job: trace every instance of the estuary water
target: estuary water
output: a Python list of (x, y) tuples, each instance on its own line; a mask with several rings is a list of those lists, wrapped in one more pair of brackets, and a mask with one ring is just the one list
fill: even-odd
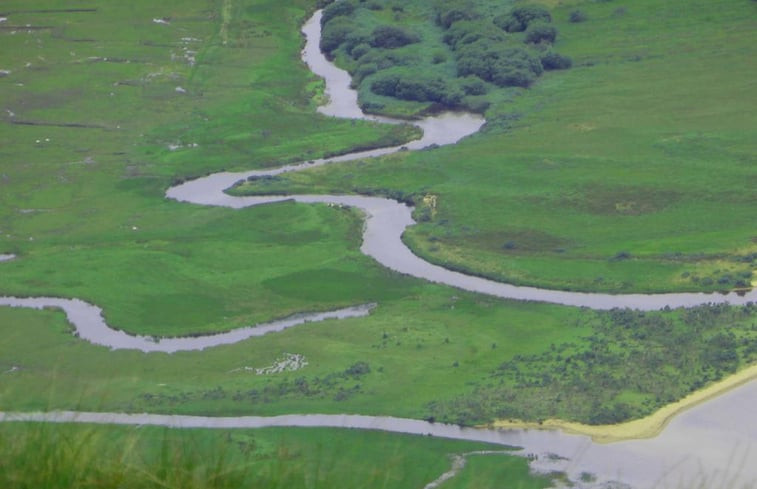
[[(757, 383), (754, 382), (680, 414), (655, 438), (603, 444), (594, 443), (588, 437), (547, 430), (498, 430), (470, 428), (403, 418), (355, 415), (332, 415), (310, 414), (304, 415), (217, 417), (174, 415), (77, 412), (69, 411), (18, 413), (0, 413), (0, 422), (25, 421), (135, 425), (152, 425), (182, 428), (230, 429), (235, 428), (296, 427), (342, 428), (372, 430), (484, 442), (521, 448), (515, 453), (532, 457), (531, 467), (540, 472), (565, 471), (579, 488), (692, 489), (743, 489), (757, 487), (757, 423), (753, 422), (753, 406), (757, 405)], [(581, 482), (583, 473), (591, 474), (594, 480)]]

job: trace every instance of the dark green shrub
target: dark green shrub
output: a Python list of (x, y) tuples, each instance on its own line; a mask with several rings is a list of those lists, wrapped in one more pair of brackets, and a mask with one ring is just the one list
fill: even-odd
[(321, 25), (324, 26), (332, 19), (339, 16), (351, 16), (355, 9), (355, 5), (351, 2), (347, 0), (342, 0), (331, 3), (323, 11), (321, 21)]
[(499, 86), (515, 86), (528, 87), (543, 71), (541, 61), (530, 54), (526, 49), (519, 47), (507, 47), (500, 43), (494, 43), (483, 41), (478, 41), (457, 50), (458, 76), (476, 75), (483, 80), (491, 82)]
[(404, 46), (408, 44), (415, 43), (420, 41), (420, 37), (416, 34), (399, 27), (388, 25), (384, 25), (375, 28), (372, 34), (371, 41), (371, 45), (374, 47), (392, 49)]
[(493, 41), (505, 41), (505, 35), (498, 29), (488, 22), (480, 21), (460, 21), (451, 26), (445, 33), (442, 40), (453, 49), (457, 49), (460, 45), (470, 44), (481, 39)]
[(359, 361), (354, 364), (348, 368), (344, 371), (345, 374), (351, 376), (361, 376), (370, 373), (371, 371), (369, 364), (363, 361)]
[(369, 52), (371, 49), (370, 45), (366, 43), (358, 44), (352, 48), (350, 54), (354, 59), (358, 59)]
[(448, 60), (447, 59), (447, 55), (445, 53), (441, 52), (437, 52), (433, 54), (432, 59), (432, 63), (435, 64), (439, 64), (443, 63)]
[(539, 22), (531, 24), (527, 29), (525, 35), (525, 42), (535, 44), (543, 42), (554, 43), (558, 32), (556, 28), (548, 24)]
[(361, 64), (355, 71), (352, 76), (354, 83), (359, 84), (366, 77), (378, 71), (378, 66), (374, 63), (369, 63), (365, 64)]
[(377, 94), (407, 100), (423, 102), (433, 102), (452, 107), (458, 106), (462, 100), (464, 94), (460, 88), (450, 86), (440, 77), (412, 71), (396, 72), (377, 75), (371, 84), (371, 91)]
[(588, 19), (586, 15), (583, 11), (579, 10), (575, 10), (570, 13), (569, 17), (569, 21), (572, 23), (578, 23), (583, 22)]
[(459, 21), (466, 20), (470, 20), (474, 18), (473, 13), (469, 10), (465, 10), (457, 8), (453, 8), (443, 12), (439, 14), (437, 20), (439, 25), (446, 29), (447, 29), (455, 23)]
[(320, 42), (320, 50), (329, 55), (341, 45), (347, 38), (349, 34), (353, 32), (354, 26), (350, 20), (344, 17), (340, 17), (331, 21), (322, 27), (322, 34)]
[(502, 68), (497, 70), (494, 74), (492, 82), (499, 86), (514, 86), (526, 88), (530, 86), (535, 81), (536, 77), (533, 72), (522, 68), (510, 66), (503, 66)]
[(360, 59), (360, 64), (370, 63), (375, 64), (379, 70), (384, 70), (396, 66), (404, 66), (413, 64), (419, 61), (414, 57), (405, 53), (399, 53), (391, 51), (376, 50), (374, 49), (363, 55)]
[(546, 8), (536, 5), (527, 5), (529, 6), (516, 7), (508, 14), (500, 16), (494, 18), (495, 25), (508, 32), (522, 32), (526, 30), (530, 24), (538, 21), (548, 23), (552, 20), (550, 13)]
[(486, 94), (488, 90), (486, 85), (481, 79), (476, 76), (468, 76), (460, 80), (460, 86), (466, 95), (482, 95)]
[(371, 113), (379, 111), (385, 108), (385, 104), (378, 102), (364, 101), (360, 101), (360, 109), (367, 113)]
[(567, 69), (572, 66), (572, 62), (571, 58), (554, 52), (550, 52), (541, 57), (541, 61), (542, 65), (545, 70), (556, 70)]
[(357, 32), (353, 31), (348, 34), (344, 40), (342, 44), (346, 52), (356, 58), (360, 56), (354, 56), (353, 49), (357, 46), (363, 44), (368, 45), (370, 41), (370, 36), (362, 32)]
[(491, 103), (485, 97), (475, 96), (468, 96), (463, 98), (461, 105), (463, 108), (471, 112), (484, 113), (489, 107)]

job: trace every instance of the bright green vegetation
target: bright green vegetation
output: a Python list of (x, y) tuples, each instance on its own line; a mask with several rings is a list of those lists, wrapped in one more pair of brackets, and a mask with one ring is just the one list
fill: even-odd
[[(752, 2), (665, 2), (646, 0), (627, 5), (617, 2), (573, 2), (550, 10), (560, 34), (553, 47), (574, 59), (573, 69), (543, 75), (532, 87), (509, 100), (493, 104), (486, 112), (488, 123), (483, 132), (454, 147), (397, 155), (377, 161), (359, 162), (283, 176), (275, 184), (278, 190), (362, 193), (368, 189), (416, 200), (418, 225), (406, 232), (405, 241), (425, 259), (453, 268), (509, 282), (563, 289), (612, 292), (698, 290), (724, 290), (750, 286), (757, 256), (755, 148), (752, 127), (756, 127), (757, 102), (744, 94), (754, 78), (749, 64), (755, 53), (753, 38), (757, 5)], [(269, 190), (266, 183), (255, 182), (238, 191), (245, 193)], [(436, 207), (424, 209), (423, 196), (436, 195)], [(577, 8), (587, 19), (581, 23), (569, 21)]]
[[(388, 272), (359, 253), (361, 218), (353, 210), (284, 203), (236, 211), (168, 202), (163, 193), (173, 182), (214, 171), (265, 167), (409, 139), (413, 129), (320, 117), (314, 111), (323, 89), (299, 61), (299, 26), (315, 3), (304, 0), (93, 2), (87, 12), (37, 12), (58, 8), (53, 1), (3, 1), (0, 62), (0, 111), (0, 253), (17, 253), (17, 260), (0, 264), (0, 295), (77, 297), (102, 307), (108, 324), (137, 334), (180, 335), (223, 330), (302, 312), (369, 302), (380, 304), (370, 317), (310, 324), (230, 346), (170, 355), (108, 350), (75, 339), (61, 312), (0, 308), (0, 403), (4, 410), (69, 409), (142, 411), (217, 415), (345, 412), (478, 422), (505, 415), (535, 420), (550, 416), (589, 422), (640, 416), (754, 361), (755, 308), (711, 308), (643, 314), (584, 310), (479, 297)], [(575, 60), (571, 71), (543, 74), (528, 88), (491, 88), (486, 130), (457, 146), (345, 164), (253, 182), (236, 192), (331, 192), (382, 193), (416, 201), (420, 223), (406, 234), (407, 243), (430, 260), (508, 281), (568, 289), (630, 291), (734, 288), (750, 282), (755, 254), (754, 100), (742, 95), (750, 85), (754, 2), (665, 2), (642, 0), (626, 6), (615, 2), (570, 2), (549, 10), (559, 35), (553, 48)], [(377, 487), (399, 487), (361, 464), (381, 459), (419, 487), (448, 468), (446, 454), (467, 451), (469, 447), (426, 438), (376, 443), (374, 454), (356, 459), (380, 434), (339, 434), (282, 430), (227, 435), (260, 442), (258, 455), (276, 453), (257, 474), (296, 488), (314, 464), (326, 464), (324, 487), (347, 486), (363, 475)], [(509, 467), (475, 456), (457, 484), (481, 487), (500, 477), (493, 470), (525, 475), (521, 461)], [(59, 428), (82, 437), (81, 449), (110, 454), (96, 438), (130, 440), (128, 429)], [(24, 443), (0, 443), (10, 460), (32, 459), (22, 451), (59, 435), (52, 431), (17, 435)], [(304, 355), (309, 364), (302, 370), (265, 376), (243, 369), (268, 367), (288, 353)], [(160, 445), (160, 430), (134, 442), (134, 462)], [(403, 2), (402, 25), (424, 12), (419, 2)], [(220, 437), (171, 433), (168, 438), (198, 437), (198, 445), (225, 443)], [(424, 43), (443, 30), (425, 18)], [(182, 461), (175, 486), (192, 487)], [(644, 372), (644, 379), (627, 378), (627, 362)], [(409, 115), (428, 106), (396, 103)], [(231, 467), (245, 464), (237, 453), (228, 453)], [(216, 470), (209, 467), (197, 484), (203, 487)], [(393, 20), (392, 7), (370, 12)], [(354, 475), (332, 460), (345, 457)], [(287, 451), (302, 454), (290, 468)], [(163, 469), (148, 463), (145, 477)], [(570, 22), (577, 8), (585, 21)], [(312, 447), (322, 441), (323, 459)], [(236, 474), (231, 486), (249, 475)]]
[[(232, 345), (212, 348), (205, 351), (168, 354), (113, 350), (85, 343), (72, 336), (60, 312), (0, 309), (0, 323), (8, 326), (0, 349), (3, 409), (33, 410), (60, 409), (226, 415), (300, 413), (353, 413), (434, 419), (471, 425), (499, 418), (543, 419), (557, 417), (591, 424), (627, 420), (650, 414), (666, 404), (757, 361), (757, 307), (703, 306), (695, 309), (642, 313), (626, 311), (597, 312), (557, 306), (509, 303), (428, 286), (421, 294), (399, 298), (385, 297), (371, 317), (309, 324)], [(253, 370), (273, 366), (288, 354), (302, 355), (307, 363), (303, 369), (258, 376)]]
[[(116, 488), (217, 489), (225, 488), (306, 489), (345, 487), (371, 489), (416, 489), (434, 480), (449, 469), (451, 455), (476, 450), (503, 450), (498, 446), (381, 433), (326, 429), (273, 429), (221, 431), (88, 426), (16, 424), (0, 426), (0, 485), (21, 489), (57, 488), (102, 489)], [(541, 489), (551, 486), (549, 477), (529, 474), (526, 458), (498, 454), (479, 458), (471, 468), (462, 470), (460, 481), (453, 480), (444, 485), (445, 489), (464, 488), (467, 480), (478, 480), (476, 487), (487, 488), (506, 477), (509, 486), (518, 489)]]
[[(301, 39), (298, 29), (311, 2), (261, 2), (248, 6), (233, 1), (229, 21), (220, 19), (221, 2), (185, 1), (172, 4), (149, 2), (97, 4), (94, 12), (32, 12), (28, 2), (5, 2), (0, 68), (12, 71), (0, 80), (3, 120), (0, 133), (0, 253), (17, 253), (19, 261), (3, 264), (0, 294), (77, 297), (101, 306), (110, 325), (134, 332), (169, 335), (231, 328), (302, 311), (323, 309), (380, 299), (374, 294), (316, 299), (275, 292), (266, 283), (279, 277), (324, 267), (380, 283), (386, 275), (357, 252), (359, 221), (348, 212), (335, 212), (315, 206), (275, 205), (243, 212), (198, 207), (164, 200), (164, 190), (175, 180), (221, 170), (272, 166), (375, 145), (399, 144), (415, 130), (316, 116), (313, 111), (320, 85), (299, 62)], [(54, 2), (38, 1), (34, 9), (54, 10)], [(51, 28), (28, 31), (11, 27), (26, 24)], [(170, 16), (170, 25), (152, 22)]]

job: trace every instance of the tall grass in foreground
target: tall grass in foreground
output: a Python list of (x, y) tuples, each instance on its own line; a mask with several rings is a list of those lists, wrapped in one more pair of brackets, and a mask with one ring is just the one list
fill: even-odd
[(199, 436), (173, 436), (165, 430), (154, 430), (147, 434), (138, 429), (106, 430), (99, 427), (74, 428), (32, 423), (0, 432), (0, 487), (19, 489), (29, 488), (40, 489), (73, 488), (83, 489), (136, 488), (217, 489), (228, 488), (287, 488), (300, 486), (305, 475), (303, 469), (294, 464), (274, 463), (264, 470), (250, 470), (253, 465), (245, 462), (242, 451), (230, 443), (223, 443), (221, 436), (210, 442)]
[[(267, 428), (252, 430), (173, 429), (158, 427), (106, 426), (78, 424), (0, 423), (0, 489), (63, 489), (130, 489), (134, 488), (201, 489), (417, 489), (422, 488), (450, 469), (451, 457), (455, 454), (503, 448), (479, 443), (368, 431), (309, 428)], [(512, 489), (543, 489), (551, 485), (551, 477), (531, 474), (526, 458), (502, 454), (497, 456), (498, 463), (474, 467), (474, 475), (461, 471), (468, 479), (453, 478), (445, 483), (445, 489), (498, 489), (504, 479)], [(474, 486), (465, 482), (475, 478)]]

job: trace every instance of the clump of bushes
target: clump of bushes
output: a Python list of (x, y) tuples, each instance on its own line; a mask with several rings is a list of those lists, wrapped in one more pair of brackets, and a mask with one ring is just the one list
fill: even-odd
[(437, 14), (437, 23), (441, 26), (446, 29), (450, 28), (453, 24), (459, 21), (472, 19), (476, 17), (471, 10), (458, 8), (451, 8)]
[(569, 21), (572, 23), (578, 23), (583, 22), (587, 20), (587, 16), (583, 11), (579, 10), (573, 10), (569, 15)]
[(508, 14), (494, 18), (494, 24), (509, 33), (522, 32), (526, 30), (532, 23), (537, 22), (549, 23), (552, 19), (548, 10), (542, 6), (534, 5), (527, 5), (529, 6), (516, 7)]
[(557, 30), (555, 27), (545, 23), (540, 22), (529, 25), (525, 32), (525, 42), (527, 43), (536, 44), (544, 42), (551, 44), (556, 40), (557, 34)]
[(549, 52), (541, 57), (541, 62), (544, 70), (554, 70), (569, 69), (572, 65), (572, 58), (553, 52)]
[(464, 45), (483, 39), (496, 42), (504, 42), (506, 38), (504, 33), (489, 22), (479, 21), (461, 21), (456, 23), (448, 29), (446, 31), (443, 36), (443, 40), (451, 49), (455, 50)]
[[(409, 28), (392, 25), (380, 25), (372, 29), (362, 16), (369, 9), (375, 8), (375, 0), (341, 0), (330, 4), (323, 10), (321, 48), (331, 58), (337, 52), (347, 55), (354, 86), (365, 83), (372, 93), (408, 101), (429, 102), (451, 108), (463, 108), (479, 112), (485, 111), (489, 105), (486, 95), (491, 86), (528, 88), (545, 70), (568, 69), (572, 64), (570, 58), (551, 52), (545, 45), (554, 43), (558, 33), (556, 28), (550, 24), (552, 17), (546, 8), (536, 5), (519, 6), (492, 20), (481, 15), (468, 0), (435, 0), (436, 23), (445, 30), (443, 40), (453, 53), (450, 61), (446, 51), (434, 51), (421, 55), (412, 49), (400, 49), (421, 41), (421, 37)], [(456, 66), (456, 78), (451, 78), (432, 65), (450, 65), (452, 60)], [(365, 110), (383, 110), (383, 104), (375, 100), (371, 102), (361, 101)], [(389, 3), (395, 14), (403, 11), (401, 5)], [(430, 67), (424, 72), (413, 65)]]
[(522, 47), (504, 47), (500, 44), (483, 41), (477, 41), (463, 47), (457, 51), (458, 57), (458, 74), (462, 76), (475, 75), (481, 79), (495, 84), (499, 86), (511, 86), (528, 87), (543, 71), (542, 62)]
[[(346, 41), (348, 37), (354, 30), (354, 25), (348, 18), (340, 16), (323, 25), (321, 38), (319, 44), (321, 51), (330, 56), (341, 45)], [(339, 2), (333, 5), (339, 5), (343, 2)]]
[(440, 77), (415, 71), (391, 71), (393, 72), (376, 75), (371, 84), (371, 91), (379, 95), (394, 97), (403, 100), (440, 103), (446, 106), (454, 107), (459, 105), (464, 95), (461, 89), (450, 84)]
[(353, 14), (355, 10), (355, 6), (350, 0), (343, 0), (331, 3), (323, 10), (321, 21), (321, 25), (324, 26), (331, 20), (339, 16), (349, 16)]
[(419, 42), (421, 38), (416, 34), (399, 27), (388, 25), (383, 25), (375, 28), (372, 33), (370, 43), (372, 47), (379, 48), (392, 49)]

